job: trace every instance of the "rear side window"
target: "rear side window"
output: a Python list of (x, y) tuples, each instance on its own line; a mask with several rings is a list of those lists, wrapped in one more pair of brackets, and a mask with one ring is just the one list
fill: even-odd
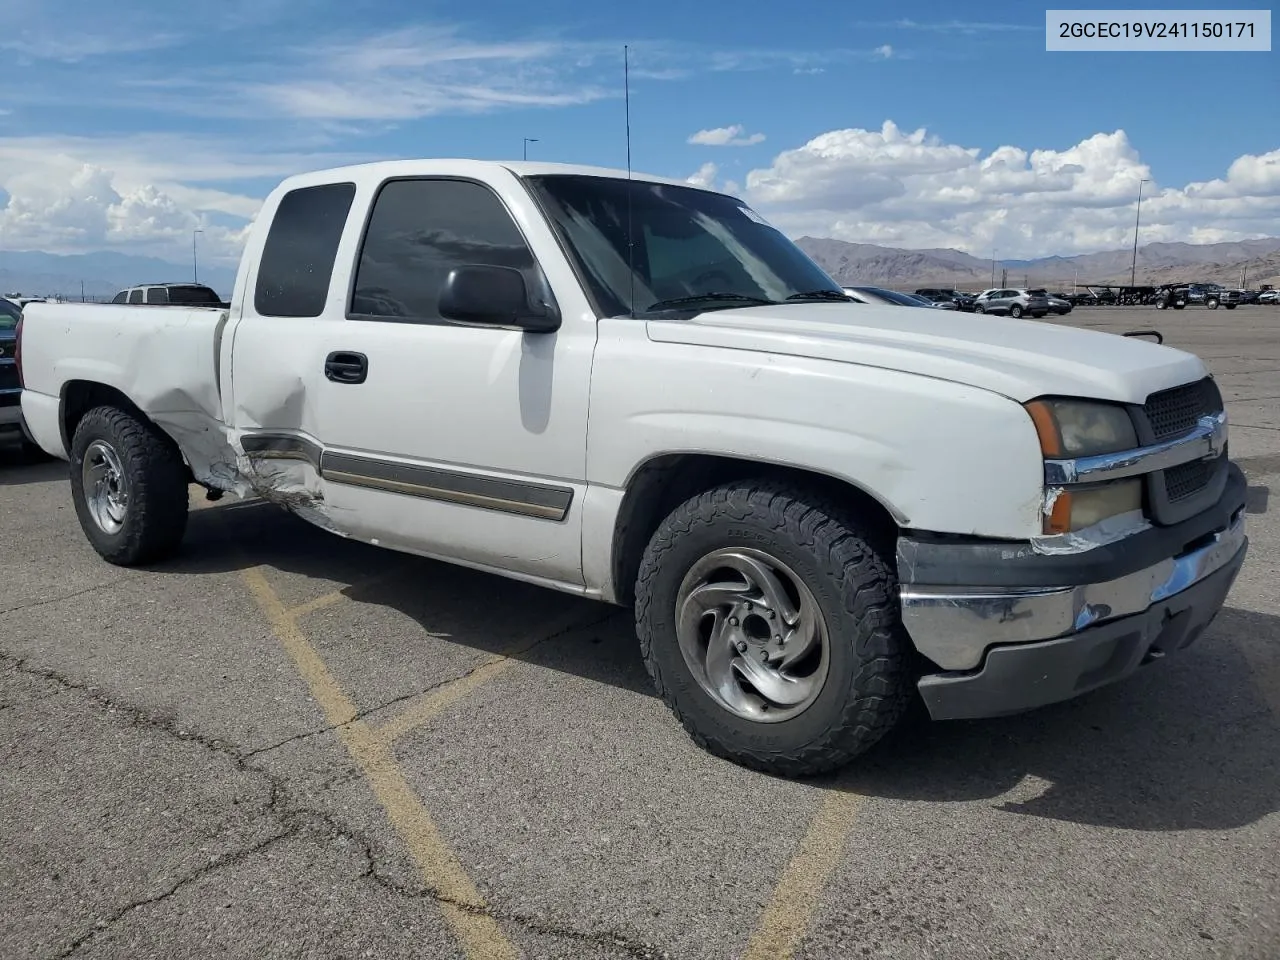
[(318, 317), (323, 312), (339, 243), (355, 192), (354, 183), (338, 183), (291, 190), (282, 198), (269, 231), (259, 267), (254, 301), (256, 311), (263, 316), (288, 317)]
[(141, 304), (144, 302), (143, 297), (143, 292), (139, 287), (138, 289), (134, 289), (129, 292), (128, 301), (129, 304)]
[(169, 303), (191, 306), (220, 306), (221, 302), (215, 292), (211, 288), (201, 285), (193, 285), (189, 286), (174, 286), (167, 289)]
[(146, 291), (146, 302), (149, 304), (159, 304), (163, 305), (168, 303), (168, 291), (164, 288), (151, 288)]
[(495, 265), (520, 269), (530, 292), (536, 297), (543, 284), (533, 256), (512, 218), (496, 195), (486, 187), (469, 181), (423, 179), (390, 181), (382, 187), (375, 202), (360, 255), (351, 306), (352, 316), (419, 322), (440, 322), (438, 303), (443, 286), (451, 270), (462, 265)]

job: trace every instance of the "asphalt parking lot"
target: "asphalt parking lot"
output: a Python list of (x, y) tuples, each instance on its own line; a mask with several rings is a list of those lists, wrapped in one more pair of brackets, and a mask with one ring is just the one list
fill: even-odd
[(576, 958), (1260, 958), (1280, 957), (1280, 510), (1269, 491), (1280, 484), (1280, 309), (1247, 306), (1235, 311), (1078, 310), (1066, 322), (1118, 331), (1149, 326), (1208, 360), (1228, 398), (1232, 454), (1249, 475), (1251, 555), (1220, 619), (1191, 649), (1121, 684), (1037, 713), (992, 721), (934, 724), (916, 717), (857, 766), (833, 778), (794, 783), (746, 771), (699, 751), (651, 692), (627, 612), (333, 537), (264, 503), (196, 500), (182, 558), (152, 570), (119, 570), (100, 561), (79, 532), (62, 463), (26, 465), (0, 451), (0, 957)]

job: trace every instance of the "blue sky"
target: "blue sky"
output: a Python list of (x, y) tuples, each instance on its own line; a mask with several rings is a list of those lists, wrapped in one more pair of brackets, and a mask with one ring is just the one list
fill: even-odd
[(0, 0), (0, 206), (0, 248), (84, 249), (107, 246), (169, 251), (195, 223), (208, 228), (211, 244), (229, 259), (256, 201), (286, 173), (355, 160), (397, 156), (519, 157), (525, 136), (533, 158), (614, 165), (623, 164), (622, 44), (631, 45), (633, 158), (636, 168), (713, 184), (747, 196), (786, 230), (906, 246), (946, 245), (978, 250), (998, 241), (1015, 256), (1105, 248), (1120, 238), (1139, 178), (1152, 179), (1152, 239), (1229, 240), (1273, 231), (1280, 185), (1280, 69), (1274, 53), (1046, 53), (1043, 8), (1011, 3), (801, 4), (649, 1), (642, 9), (555, 1), (454, 4), (310, 0), (191, 0), (187, 3)]

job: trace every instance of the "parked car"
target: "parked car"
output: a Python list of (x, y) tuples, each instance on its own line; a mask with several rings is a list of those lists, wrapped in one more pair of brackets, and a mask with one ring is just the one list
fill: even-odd
[(1235, 309), (1240, 303), (1238, 291), (1227, 290), (1216, 284), (1192, 284), (1168, 284), (1157, 288), (1155, 304), (1158, 309), (1183, 309), (1190, 304), (1202, 304), (1208, 309), (1217, 309), (1221, 306), (1229, 310)]
[(903, 294), (923, 305), (937, 309), (950, 310), (957, 310), (958, 306), (954, 301), (941, 298), (935, 300), (930, 298), (915, 294)]
[(369, 164), (290, 177), (268, 194), (246, 240), (233, 308), (141, 308), (33, 303), (21, 320), (22, 410), (40, 447), (69, 461), (69, 493), (87, 541), (110, 564), (153, 563), (179, 550), (188, 519), (188, 484), (264, 498), (336, 534), (634, 608), (640, 649), (657, 690), (699, 744), (738, 763), (791, 776), (843, 767), (894, 727), (917, 695), (936, 719), (1004, 715), (1071, 698), (1177, 654), (1215, 618), (1246, 556), (1244, 474), (1227, 458), (1228, 427), (1221, 394), (1202, 360), (1188, 352), (1098, 331), (850, 302), (830, 276), (737, 198), (669, 179), (562, 165), (425, 160)]
[[(0, 443), (17, 442), (27, 456), (42, 455), (42, 451), (26, 435), (20, 402), (22, 389), (17, 364), (17, 332), (23, 309), (22, 305), (6, 297), (0, 299)], [(24, 302), (39, 302), (25, 297)]]
[(1051, 294), (1045, 289), (1035, 289), (1028, 291), (1029, 295), (1037, 297), (1043, 297), (1048, 303), (1049, 312), (1059, 315), (1065, 315), (1071, 312), (1073, 307), (1070, 301), (1060, 295)]
[(927, 301), (922, 301), (910, 295), (879, 287), (871, 286), (851, 286), (842, 288), (845, 294), (855, 300), (862, 303), (873, 303), (912, 307), (924, 307), (933, 308), (933, 304)]
[(964, 311), (972, 311), (975, 297), (951, 288), (922, 288), (914, 291), (916, 295), (924, 296), (933, 301), (946, 300), (956, 304), (957, 309)]
[(227, 306), (213, 289), (207, 286), (195, 283), (161, 283), (134, 286), (118, 292), (112, 299), (113, 304), (137, 304), (178, 306)]
[(1268, 304), (1273, 305), (1280, 304), (1280, 291), (1272, 289), (1260, 292), (1257, 301), (1260, 304)]
[(1022, 318), (1025, 314), (1038, 319), (1045, 316), (1050, 309), (1047, 297), (1043, 295), (1042, 291), (1038, 293), (1020, 288), (995, 288), (984, 291), (975, 301), (974, 312), (980, 314), (1006, 314), (1014, 318)]

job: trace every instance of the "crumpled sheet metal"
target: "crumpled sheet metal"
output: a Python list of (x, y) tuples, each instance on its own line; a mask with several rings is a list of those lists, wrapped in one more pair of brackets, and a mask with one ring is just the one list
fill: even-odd
[[(1077, 554), (1116, 542), (1150, 528), (1151, 524), (1138, 510), (1108, 518), (1084, 530), (1061, 534), (1032, 536), (1031, 541), (1032, 549), (1037, 553), (1047, 555)], [(1063, 487), (1054, 487), (1046, 491), (1043, 513), (1047, 516), (1051, 514), (1057, 499), (1063, 492)]]

